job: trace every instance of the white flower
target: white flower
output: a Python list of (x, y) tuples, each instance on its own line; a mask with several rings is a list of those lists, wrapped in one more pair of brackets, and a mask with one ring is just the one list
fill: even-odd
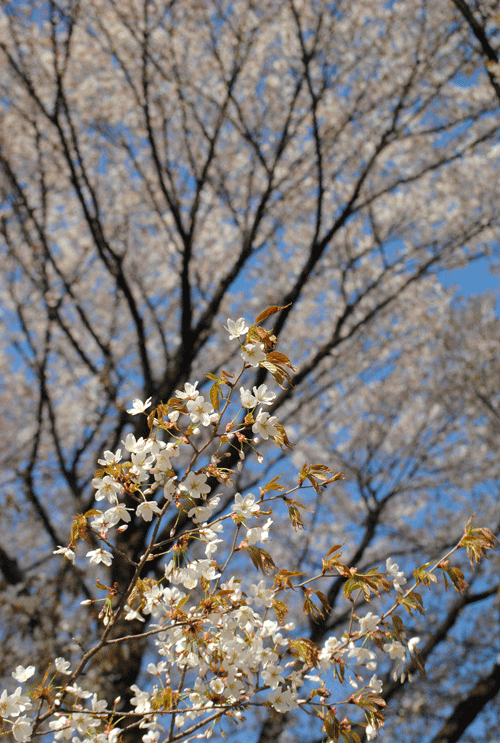
[(276, 399), (276, 394), (273, 392), (267, 392), (267, 385), (262, 383), (258, 388), (254, 386), (253, 389), (254, 396), (258, 403), (265, 405), (273, 404), (271, 403)]
[(107, 475), (103, 478), (94, 478), (92, 481), (92, 487), (96, 489), (95, 500), (99, 501), (105, 498), (111, 503), (117, 503), (117, 495), (122, 491), (122, 486), (115, 482), (111, 476)]
[(370, 670), (375, 670), (376, 666), (375, 657), (376, 659), (376, 654), (372, 651), (365, 647), (357, 646), (353, 642), (349, 643), (349, 648), (348, 657), (356, 657), (356, 663), (364, 665)]
[(71, 738), (75, 728), (73, 724), (72, 718), (64, 716), (58, 716), (56, 720), (49, 721), (49, 727), (54, 733), (54, 740), (68, 740)]
[(62, 554), (69, 560), (73, 563), (75, 562), (75, 555), (74, 551), (69, 548), (59, 546), (58, 549), (53, 551), (53, 554)]
[(325, 643), (321, 651), (322, 656), (330, 658), (337, 651), (341, 644), (341, 643), (336, 637), (332, 636), (333, 637), (328, 638)]
[(233, 575), (227, 583), (223, 583), (221, 587), (224, 591), (232, 592), (228, 594), (228, 598), (235, 602), (239, 602), (241, 598), (242, 594), (242, 590), (240, 586), (240, 582)]
[(200, 524), (207, 521), (212, 515), (213, 510), (217, 507), (220, 501), (220, 497), (214, 497), (211, 501), (199, 506), (193, 508), (189, 510), (188, 515), (189, 518), (193, 518), (194, 521)]
[(133, 609), (128, 605), (126, 605), (127, 612), (125, 616), (125, 620), (128, 621), (132, 621), (137, 620), (143, 622), (147, 621), (141, 616), (139, 609), (135, 610)]
[(378, 694), (382, 693), (383, 683), (382, 685), (382, 680), (377, 677), (375, 673), (370, 680), (369, 685), (370, 689), (372, 689), (374, 693)]
[(269, 589), (266, 585), (264, 580), (261, 580), (258, 585), (252, 584), (250, 588), (254, 598), (246, 600), (250, 603), (252, 600), (254, 604), (259, 607), (263, 606), (270, 607), (272, 606), (272, 601), (274, 597), (274, 593), (272, 589)]
[(141, 714), (148, 712), (151, 708), (150, 693), (148, 692), (141, 691), (139, 687), (134, 684), (130, 688), (136, 695), (130, 700), (132, 705), (136, 706), (136, 713)]
[(393, 643), (388, 643), (384, 644), (383, 648), (384, 652), (389, 653), (390, 659), (397, 659), (404, 660), (406, 656), (406, 650), (402, 643), (398, 641), (394, 641)]
[(175, 569), (172, 562), (167, 565), (165, 569), (165, 576), (172, 582), (181, 582), (189, 591), (196, 587), (200, 578), (203, 578), (208, 581), (214, 580), (221, 576), (216, 571), (214, 561), (206, 559), (190, 562), (186, 568)]
[(106, 551), (101, 548), (97, 548), (86, 553), (86, 557), (88, 557), (91, 563), (97, 564), (102, 563), (107, 566), (110, 566), (112, 563), (113, 557), (111, 553)]
[(73, 694), (77, 697), (83, 699), (87, 699), (92, 697), (92, 692), (84, 689), (75, 683), (66, 687), (66, 691)]
[(223, 540), (219, 539), (212, 539), (206, 542), (205, 550), (205, 553), (208, 558), (217, 551), (217, 544), (223, 542)]
[(18, 686), (14, 694), (8, 695), (6, 690), (3, 691), (0, 697), (0, 717), (6, 718), (17, 717), (22, 712), (31, 709), (32, 705), (28, 697), (22, 694), (22, 688)]
[(134, 509), (127, 508), (123, 503), (117, 503), (114, 507), (107, 510), (106, 513), (106, 517), (109, 521), (113, 521), (116, 523), (121, 520), (128, 523), (131, 519), (130, 513), (128, 513)]
[(360, 630), (360, 634), (363, 634), (367, 632), (374, 632), (376, 631), (381, 620), (381, 617), (372, 613), (373, 612), (368, 612), (363, 618), (359, 618)]
[(388, 572), (391, 576), (393, 578), (394, 586), (397, 591), (401, 591), (401, 586), (406, 584), (407, 580), (404, 576), (404, 572), (399, 570), (399, 566), (394, 562), (393, 562), (391, 558), (387, 558), (386, 563), (386, 567)]
[(259, 527), (253, 527), (247, 530), (246, 539), (249, 545), (255, 545), (258, 541), (262, 542), (266, 541), (269, 537), (269, 531), (270, 527), (273, 522), (270, 517), (263, 526)]
[(171, 462), (172, 457), (178, 456), (179, 452), (178, 448), (171, 445), (169, 446), (164, 444), (164, 442), (156, 442), (160, 445), (157, 452), (155, 452), (155, 464), (151, 471), (156, 475), (158, 472), (159, 478), (172, 467)]
[(142, 736), (142, 739), (143, 743), (157, 743), (161, 734), (161, 730), (150, 730), (150, 731)]
[(33, 723), (25, 716), (19, 717), (13, 726), (12, 730), (15, 740), (21, 743), (28, 741), (31, 735)]
[(105, 466), (111, 464), (115, 464), (119, 462), (121, 458), (121, 449), (118, 449), (116, 453), (114, 453), (108, 450), (104, 451), (104, 459), (98, 459), (98, 463)]
[(251, 493), (249, 493), (243, 498), (240, 493), (235, 493), (235, 503), (231, 507), (231, 509), (235, 514), (240, 515), (245, 518), (249, 518), (253, 515), (259, 513), (260, 509), (259, 505), (255, 503), (255, 496)]
[(194, 423), (200, 422), (204, 426), (208, 426), (211, 421), (211, 417), (214, 412), (214, 408), (210, 402), (205, 402), (203, 395), (199, 395), (193, 400), (188, 400), (186, 406), (190, 414), (191, 421)]
[(55, 662), (56, 670), (61, 673), (68, 675), (71, 673), (70, 668), (70, 662), (61, 657), (56, 657)]
[(177, 477), (172, 477), (165, 483), (163, 493), (165, 500), (170, 503), (173, 499), (176, 492), (177, 487), (176, 483)]
[(224, 328), (230, 333), (229, 339), (231, 340), (236, 338), (247, 333), (249, 329), (244, 319), (240, 317), (238, 320), (234, 321), (228, 318), (227, 323), (227, 328), (225, 325)]
[(160, 514), (161, 510), (158, 505), (155, 501), (144, 501), (138, 506), (136, 510), (136, 514), (141, 517), (145, 521), (151, 521), (153, 517), (153, 514)]
[(31, 665), (32, 666), (25, 667), (19, 664), (12, 673), (13, 678), (17, 681), (22, 683), (26, 681), (34, 675), (35, 671), (35, 666)]
[(290, 689), (284, 689), (281, 687), (277, 687), (279, 688), (269, 694), (267, 698), (275, 710), (280, 713), (287, 712), (297, 707), (296, 698), (297, 700), (296, 694)]
[(104, 538), (107, 536), (109, 529), (117, 523), (117, 515), (114, 509), (109, 509), (105, 514), (98, 512), (91, 521), (91, 528), (98, 533)]
[(168, 663), (164, 662), (165, 661), (161, 661), (156, 664), (150, 663), (148, 664), (147, 669), (148, 673), (159, 676), (162, 673), (168, 668)]
[(155, 457), (150, 453), (145, 451), (141, 451), (143, 452), (132, 453), (131, 458), (133, 466), (130, 468), (129, 472), (135, 475), (142, 476), (145, 472), (150, 470), (153, 465), (155, 461)]
[(184, 391), (178, 390), (175, 391), (175, 396), (179, 399), (189, 399), (193, 400), (199, 395), (199, 391), (196, 389), (198, 385), (198, 380), (193, 384), (185, 383), (184, 387)]
[(244, 689), (244, 687), (240, 679), (236, 675), (236, 671), (233, 667), (229, 669), (228, 677), (226, 683), (226, 693), (230, 695), (234, 700), (238, 699), (241, 695)]
[(223, 694), (225, 690), (225, 686), (223, 681), (221, 680), (223, 679), (216, 677), (218, 678), (213, 678), (210, 682), (210, 687), (215, 694), (219, 695), (219, 696)]
[(224, 541), (217, 538), (217, 534), (223, 531), (223, 524), (219, 522), (219, 523), (214, 524), (210, 527), (206, 526), (206, 525), (201, 528), (198, 533), (200, 539), (208, 545), (214, 543), (218, 543)]
[(241, 355), (244, 361), (249, 364), (253, 367), (257, 367), (259, 363), (265, 360), (266, 356), (264, 349), (264, 344), (258, 343), (248, 344), (244, 346)]
[(123, 443), (127, 451), (131, 453), (137, 453), (145, 451), (150, 451), (154, 445), (154, 441), (147, 439), (145, 440), (142, 436), (137, 440), (132, 433), (128, 433)]
[(281, 666), (277, 666), (271, 663), (268, 663), (261, 673), (262, 677), (266, 684), (272, 689), (276, 689), (284, 680), (282, 674), (285, 669)]
[(408, 649), (411, 654), (415, 651), (416, 647), (420, 641), (420, 637), (414, 637), (409, 640), (408, 645)]
[(98, 699), (97, 694), (94, 693), (92, 699), (92, 710), (97, 713), (103, 712), (106, 708), (107, 704), (106, 700), (102, 699), (100, 700)]
[(243, 387), (240, 387), (240, 393), (241, 403), (243, 407), (248, 408), (254, 408), (258, 404), (258, 400), (253, 396), (251, 392)]
[(180, 486), (182, 490), (187, 490), (193, 498), (202, 498), (203, 494), (210, 493), (210, 487), (206, 484), (207, 476), (202, 473), (196, 474), (192, 471), (188, 473), (188, 474), (184, 482)]
[(373, 740), (377, 737), (378, 733), (377, 729), (374, 727), (369, 723), (366, 726), (365, 730), (367, 742)]
[(278, 431), (275, 424), (279, 419), (275, 416), (269, 416), (268, 413), (261, 410), (258, 414), (254, 424), (253, 423), (252, 429), (253, 433), (260, 435), (262, 439), (266, 440), (270, 437), (277, 435)]
[(144, 402), (137, 398), (133, 400), (133, 407), (126, 412), (132, 415), (136, 415), (144, 412), (151, 405), (152, 399), (151, 397)]

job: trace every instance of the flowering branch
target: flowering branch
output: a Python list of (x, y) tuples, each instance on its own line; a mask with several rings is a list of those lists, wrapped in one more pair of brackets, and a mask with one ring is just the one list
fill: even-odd
[[(418, 638), (407, 639), (403, 620), (395, 612), (401, 605), (407, 612), (426, 612), (417, 585), (432, 586), (438, 567), (459, 591), (465, 587), (463, 576), (448, 560), (459, 548), (466, 548), (473, 566), (496, 542), (490, 530), (473, 528), (469, 521), (461, 541), (441, 559), (416, 569), (414, 585), (403, 591), (406, 579), (398, 565), (389, 558), (383, 571), (375, 567), (363, 573), (341, 561), (340, 545), (333, 546), (325, 556), (321, 572), (308, 576), (276, 565), (271, 554), (260, 545), (268, 541), (273, 522), (271, 504), (278, 500), (286, 504), (293, 529), (303, 529), (302, 504), (288, 496), (309, 487), (317, 493), (343, 476), (321, 464), (301, 467), (298, 484), (286, 489), (276, 477), (260, 489), (260, 495), (235, 493), (229, 512), (213, 520), (220, 498), (211, 494), (209, 476), (232, 488), (234, 471), (221, 468), (221, 446), (236, 443), (243, 458), (246, 447), (253, 446), (248, 433), (284, 448), (292, 446), (281, 423), (262, 409), (273, 402), (276, 395), (265, 386), (239, 389), (240, 408), (224, 426), (245, 370), (260, 366), (268, 370), (280, 386), (290, 379), (287, 369), (294, 369), (286, 356), (276, 351), (276, 338), (257, 324), (284, 308), (270, 307), (249, 327), (244, 319), (228, 320), (227, 330), (240, 344), (243, 365), (238, 375), (209, 376), (213, 384), (207, 401), (194, 384), (188, 383), (171, 398), (148, 414), (151, 401), (134, 400), (129, 415), (146, 415), (150, 434), (144, 439), (128, 435), (122, 445), (131, 458), (123, 460), (121, 451), (106, 451), (92, 482), (97, 503), (106, 499), (111, 506), (105, 511), (94, 508), (75, 519), (69, 545), (54, 550), (74, 563), (79, 541), (97, 540), (101, 546), (86, 553), (89, 562), (109, 567), (113, 561), (127, 559), (135, 570), (125, 591), (97, 582), (96, 587), (105, 593), (99, 617), (103, 626), (99, 641), (80, 657), (72, 672), (68, 661), (57, 657), (53, 678), (23, 693), (20, 685), (13, 694), (1, 693), (0, 706), (1, 719), (19, 743), (50, 733), (56, 740), (72, 738), (115, 743), (126, 730), (140, 728), (144, 743), (170, 742), (210, 736), (214, 725), (226, 718), (240, 720), (244, 711), (263, 705), (281, 714), (298, 708), (320, 718), (329, 741), (358, 741), (349, 719), (339, 720), (335, 713), (339, 705), (355, 705), (362, 717), (368, 740), (384, 725), (382, 683), (375, 673), (380, 654), (397, 662), (396, 675), (408, 658), (424, 674), (417, 652)], [(112, 710), (93, 692), (77, 685), (92, 659), (107, 646), (139, 641), (153, 636), (159, 660), (148, 665), (148, 673), (158, 679), (159, 684), (132, 685), (131, 709), (118, 710), (119, 699)], [(295, 623), (286, 621), (289, 605), (285, 599), (303, 592), (303, 612), (317, 618), (330, 610), (326, 596), (316, 586), (334, 574), (344, 578), (344, 595), (353, 604), (348, 631), (339, 639), (331, 637), (320, 647), (294, 633)], [(126, 495), (135, 506), (135, 516), (152, 526), (147, 547), (136, 564), (114, 546), (113, 536), (129, 528), (131, 508), (119, 498)], [(176, 511), (194, 524), (189, 530), (157, 542), (165, 515)], [(389, 608), (379, 614), (354, 615), (354, 605), (382, 594), (396, 595)], [(241, 574), (239, 563), (231, 573), (229, 566), (246, 553), (262, 576), (256, 584)], [(166, 557), (162, 579), (140, 578), (147, 561)], [(330, 682), (349, 683), (358, 690), (345, 699), (330, 700)], [(149, 621), (150, 630), (130, 634), (120, 623)], [(176, 474), (171, 461), (185, 451), (189, 452), (183, 474)], [(36, 669), (18, 667), (13, 675), (21, 683), (26, 683)], [(360, 675), (364, 670), (372, 674), (368, 682)]]

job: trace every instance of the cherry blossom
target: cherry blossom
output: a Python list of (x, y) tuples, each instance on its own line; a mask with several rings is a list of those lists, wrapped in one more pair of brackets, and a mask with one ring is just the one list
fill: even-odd
[(34, 675), (36, 669), (33, 665), (26, 667), (20, 665), (11, 673), (14, 679), (19, 682), (25, 682)]
[[(341, 638), (329, 637), (319, 652), (316, 663), (318, 675), (306, 673), (310, 667), (297, 668), (296, 664), (280, 665), (280, 659), (293, 642), (288, 633), (295, 631), (295, 623), (268, 618), (265, 613), (280, 606), (277, 596), (282, 588), (266, 578), (249, 584), (245, 592), (233, 575), (220, 586), (226, 605), (219, 607), (212, 596), (207, 603), (192, 601), (178, 623), (176, 619), (178, 610), (195, 592), (215, 593), (231, 556), (222, 569), (214, 559), (229, 524), (236, 529), (231, 554), (252, 549), (259, 555), (256, 543), (268, 540), (273, 521), (269, 516), (263, 524), (245, 524), (246, 538), (238, 544), (236, 538), (244, 520), (259, 519), (267, 498), (273, 500), (273, 488), (261, 490), (260, 502), (253, 493), (234, 493), (229, 514), (209, 523), (222, 500), (219, 494), (209, 500), (208, 472), (221, 464), (214, 453), (206, 459), (208, 464), (196, 471), (192, 468), (200, 454), (196, 448), (187, 472), (178, 486), (177, 476), (171, 476), (170, 456), (181, 456), (180, 449), (187, 441), (165, 443), (152, 432), (149, 438), (126, 437), (125, 446), (130, 455), (129, 463), (107, 451), (100, 463), (110, 474), (94, 478), (92, 483), (96, 492), (110, 493), (114, 505), (104, 513), (94, 510), (88, 513), (96, 538), (108, 539), (110, 530), (122, 521), (116, 532), (122, 533), (132, 519), (132, 509), (119, 500), (129, 488), (135, 497), (143, 498), (135, 510), (139, 518), (157, 524), (164, 513), (157, 502), (145, 498), (162, 486), (167, 508), (182, 509), (187, 495), (202, 502), (187, 509), (197, 541), (203, 545), (206, 558), (186, 556), (179, 561), (174, 548), (163, 572), (168, 585), (161, 585), (161, 581), (140, 581), (128, 593), (123, 609), (123, 620), (157, 627), (156, 648), (164, 660), (148, 664), (148, 672), (162, 679), (169, 676), (172, 666), (198, 673), (193, 686), (186, 688), (185, 701), (176, 723), (180, 729), (189, 721), (195, 721), (213, 709), (214, 695), (230, 707), (259, 692), (254, 688), (255, 678), (261, 678), (269, 702), (276, 712), (285, 713), (308, 703), (297, 694), (307, 678), (319, 689), (325, 688), (322, 673), (341, 662), (349, 684), (358, 690), (363, 682), (356, 665), (374, 672), (378, 662), (377, 653), (369, 644), (370, 636), (379, 632), (386, 615), (369, 612), (358, 618), (359, 632)], [(77, 700), (70, 714), (57, 713), (48, 725), (55, 739), (68, 739), (75, 734), (113, 740), (118, 734), (98, 732), (101, 714), (106, 712), (106, 702), (75, 684), (67, 689)], [(145, 735), (154, 740), (161, 725), (157, 719), (156, 687), (148, 692), (133, 684), (131, 704), (141, 717), (140, 726), (150, 731)], [(14, 695), (3, 694), (0, 703), (7, 719), (12, 718), (12, 733), (20, 740), (31, 734), (33, 721), (26, 717), (14, 719), (32, 706), (27, 697), (21, 697), (20, 687)], [(398, 663), (395, 674), (406, 675), (400, 668), (407, 655), (415, 650), (420, 638), (414, 636), (407, 644), (393, 637), (381, 650)], [(277, 417), (260, 411), (252, 427), (264, 440), (277, 433)], [(110, 567), (114, 558), (114, 549), (100, 546), (85, 553), (88, 562)], [(405, 579), (398, 566), (389, 558), (386, 565), (394, 590), (400, 592)], [(361, 691), (372, 698), (382, 693), (382, 681), (373, 674), (368, 684)], [(99, 613), (104, 629), (113, 622), (112, 605), (107, 600)], [(19, 666), (13, 675), (24, 682), (36, 669)], [(264, 385), (254, 388), (255, 397), (271, 402), (272, 396)], [(55, 658), (56, 671), (70, 674), (70, 663), (62, 658)], [(203, 397), (197, 394), (189, 403), (205, 405)], [(74, 553), (73, 549), (60, 547), (55, 553), (61, 554)], [(221, 666), (214, 667), (212, 658), (223, 659)], [(188, 434), (194, 439), (201, 435), (197, 429)], [(82, 703), (92, 697), (91, 710)], [(247, 391), (241, 387), (240, 398), (245, 399)], [(161, 426), (161, 420), (155, 418), (154, 425)], [(218, 435), (216, 423), (212, 438)], [(151, 554), (151, 546), (142, 559)], [(387, 616), (395, 610), (394, 603)]]
[(31, 720), (25, 716), (22, 716), (17, 719), (12, 728), (12, 732), (16, 741), (20, 743), (25, 743), (23, 742), (30, 740), (33, 724)]
[(220, 498), (216, 497), (200, 506), (194, 507), (188, 511), (188, 517), (192, 518), (197, 523), (203, 523), (207, 521), (211, 518), (213, 512), (217, 507), (220, 501)]
[(205, 402), (203, 395), (199, 395), (193, 400), (188, 400), (186, 406), (190, 414), (190, 418), (194, 424), (199, 422), (204, 426), (210, 425), (214, 411), (213, 407), (210, 402)]
[(253, 433), (260, 435), (262, 439), (266, 440), (271, 436), (275, 436), (278, 432), (276, 427), (277, 417), (275, 416), (271, 416), (266, 412), (260, 410), (252, 427)]
[(102, 479), (98, 478), (94, 478), (92, 481), (92, 487), (96, 488), (95, 500), (99, 501), (105, 498), (111, 503), (116, 503), (118, 494), (120, 493), (122, 489), (121, 485), (115, 482), (111, 476), (105, 475)]
[(229, 340), (235, 339), (242, 335), (245, 335), (249, 329), (245, 322), (244, 318), (238, 318), (238, 320), (234, 321), (228, 318), (227, 323), (227, 327), (225, 327), (229, 334)]
[(265, 360), (266, 356), (264, 352), (264, 345), (261, 343), (251, 343), (244, 346), (242, 352), (241, 350), (241, 355), (245, 363), (249, 364), (254, 367), (257, 367), (261, 362)]
[(183, 490), (187, 490), (193, 498), (201, 498), (206, 494), (210, 492), (210, 487), (207, 483), (207, 476), (203, 473), (199, 473), (189, 472), (189, 473), (185, 480), (180, 486)]
[(113, 558), (111, 553), (100, 548), (98, 549), (92, 550), (86, 553), (86, 555), (91, 563), (97, 564), (101, 563), (108, 566), (111, 565)]
[(57, 657), (56, 659), (55, 657), (55, 665), (56, 669), (59, 673), (68, 674), (70, 673), (70, 669), (71, 665), (70, 662), (61, 657)]
[(119, 449), (114, 453), (108, 450), (104, 451), (104, 459), (97, 459), (98, 463), (106, 466), (112, 464), (118, 463), (121, 459), (121, 449)]
[(379, 624), (381, 620), (381, 617), (372, 613), (373, 612), (368, 612), (366, 615), (358, 619), (360, 626), (360, 633), (363, 634), (367, 632), (375, 632), (378, 628)]
[(266, 583), (262, 579), (258, 585), (252, 584), (250, 588), (254, 598), (248, 600), (253, 602), (257, 606), (265, 606), (270, 607), (272, 604), (272, 600), (274, 597), (274, 592), (267, 587)]
[(192, 384), (188, 382), (185, 383), (184, 390), (176, 390), (175, 393), (176, 397), (182, 400), (195, 400), (200, 393), (197, 389), (199, 382), (197, 381)]
[(259, 505), (255, 501), (255, 496), (251, 493), (249, 493), (243, 498), (240, 493), (235, 493), (235, 501), (231, 508), (231, 509), (235, 514), (240, 515), (244, 518), (249, 518), (258, 513), (259, 513), (260, 509)]
[(155, 513), (156, 514), (161, 514), (161, 509), (155, 501), (144, 501), (137, 507), (136, 511), (137, 515), (141, 517), (145, 521), (151, 521)]
[(258, 403), (257, 399), (250, 391), (245, 389), (244, 387), (240, 387), (240, 395), (242, 407), (251, 408), (255, 407)]
[(74, 563), (75, 559), (75, 552), (71, 549), (72, 548), (59, 546), (56, 550), (53, 551), (53, 554), (60, 554), (64, 555), (67, 559)]
[(412, 637), (408, 642), (408, 652), (413, 653), (417, 647), (419, 643), (421, 638), (416, 636), (417, 637)]
[(21, 712), (31, 709), (32, 704), (28, 697), (22, 694), (22, 688), (18, 686), (14, 693), (9, 696), (5, 689), (0, 696), (0, 714), (3, 718), (18, 717)]
[(269, 537), (270, 528), (273, 522), (269, 517), (263, 526), (254, 526), (247, 529), (246, 538), (247, 542), (251, 545), (253, 545), (260, 541), (261, 542), (267, 541)]
[(383, 685), (382, 681), (374, 674), (371, 678), (369, 684), (370, 689), (372, 689), (374, 693), (378, 694), (382, 694)]
[(276, 393), (273, 391), (267, 391), (269, 387), (265, 384), (261, 384), (258, 388), (254, 386), (253, 389), (253, 394), (258, 404), (269, 405), (275, 401), (276, 397)]
[(404, 660), (406, 656), (406, 649), (404, 645), (399, 641), (395, 641), (393, 642), (384, 644), (383, 648), (386, 653), (388, 653), (392, 660), (393, 659)]
[(284, 668), (281, 666), (276, 666), (270, 663), (265, 666), (262, 672), (262, 677), (270, 689), (274, 690), (278, 688), (279, 685), (283, 683), (284, 679), (282, 673), (284, 672)]
[(407, 580), (404, 576), (404, 572), (399, 570), (399, 566), (389, 557), (386, 562), (386, 567), (388, 572), (391, 576), (393, 578), (394, 586), (397, 591), (401, 591), (403, 585), (407, 583)]
[(348, 657), (355, 657), (357, 665), (365, 665), (368, 670), (375, 670), (378, 664), (375, 662), (376, 656), (375, 652), (365, 647), (356, 645), (350, 642), (349, 647)]
[(271, 692), (268, 696), (268, 700), (276, 711), (282, 713), (288, 712), (297, 707), (297, 695), (289, 688), (278, 687), (276, 690)]
[(148, 407), (150, 407), (152, 398), (150, 397), (144, 402), (137, 398), (133, 400), (133, 407), (126, 411), (131, 415), (136, 415), (145, 412)]

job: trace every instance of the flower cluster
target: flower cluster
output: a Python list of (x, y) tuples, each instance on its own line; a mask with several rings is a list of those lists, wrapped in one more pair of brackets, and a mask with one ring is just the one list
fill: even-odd
[[(298, 502), (287, 497), (300, 488), (313, 487), (317, 492), (341, 476), (324, 465), (302, 466), (297, 485), (286, 489), (274, 480), (256, 494), (235, 492), (229, 497), (211, 493), (217, 484), (232, 488), (234, 472), (223, 467), (224, 447), (236, 450), (240, 461), (255, 442), (254, 435), (283, 447), (290, 444), (278, 418), (262, 409), (275, 403), (276, 395), (263, 384), (250, 390), (239, 386), (240, 409), (227, 424), (224, 420), (244, 372), (264, 362), (280, 386), (289, 377), (290, 361), (275, 351), (276, 338), (256, 324), (281, 309), (274, 307), (263, 312), (250, 327), (243, 318), (226, 323), (231, 340), (238, 340), (243, 363), (239, 376), (215, 376), (207, 400), (196, 383), (187, 383), (171, 399), (147, 414), (153, 400), (134, 400), (129, 415), (146, 415), (150, 431), (145, 439), (128, 434), (117, 452), (105, 451), (92, 483), (96, 503), (108, 502), (108, 509), (93, 509), (75, 521), (69, 545), (54, 551), (75, 563), (79, 540), (94, 541), (85, 558), (103, 571), (121, 558), (113, 537), (137, 522), (152, 530), (149, 546), (136, 564), (134, 580), (120, 591), (97, 584), (107, 595), (83, 603), (104, 603), (99, 615), (104, 625), (100, 644), (87, 655), (89, 659), (111, 640), (109, 632), (121, 620), (146, 625), (159, 658), (146, 669), (156, 682), (132, 685), (131, 708), (117, 715), (97, 695), (77, 685), (88, 658), (72, 673), (69, 661), (57, 657), (52, 683), (31, 695), (45, 699), (51, 712), (31, 718), (24, 714), (34, 706), (21, 687), (0, 696), (0, 717), (11, 726), (15, 741), (27, 741), (33, 732), (51, 734), (55, 740), (115, 742), (125, 727), (139, 727), (144, 743), (155, 743), (168, 726), (178, 739), (210, 733), (215, 722), (227, 715), (238, 720), (246, 706), (265, 704), (280, 714), (302, 708), (323, 718), (326, 733), (342, 729), (327, 688), (329, 678), (349, 683), (357, 690), (351, 701), (360, 707), (368, 741), (374, 738), (383, 723), (382, 683), (375, 673), (382, 654), (398, 665), (395, 672), (403, 681), (408, 665), (419, 667), (416, 637), (407, 641), (402, 619), (395, 613), (399, 606), (415, 608), (414, 586), (403, 592), (408, 579), (389, 557), (385, 572), (361, 573), (343, 563), (335, 547), (325, 557), (321, 573), (309, 577), (279, 569), (262, 545), (270, 539), (273, 500), (284, 499), (294, 528), (302, 527)], [(316, 615), (329, 610), (327, 598), (313, 586), (333, 576), (343, 576), (353, 615), (349, 631), (339, 638), (329, 637), (320, 647), (297, 635), (294, 623), (287, 620), (286, 592), (305, 595), (303, 612)], [(386, 612), (355, 615), (361, 598), (383, 593), (397, 596)], [(229, 565), (246, 556), (262, 574), (260, 580), (236, 577)], [(138, 577), (145, 561), (162, 558), (163, 574), (155, 579)], [(12, 675), (18, 683), (27, 683), (36, 672), (34, 666), (18, 667)], [(169, 523), (182, 523), (182, 529), (162, 532), (163, 520), (168, 512)], [(172, 460), (190, 461), (184, 472), (176, 471)], [(129, 641), (126, 630), (112, 642)], [(424, 583), (440, 563), (419, 578)], [(186, 450), (190, 459), (179, 457)]]
[[(12, 732), (16, 741), (26, 741), (30, 736), (32, 731), (33, 723), (23, 712), (31, 710), (33, 705), (27, 695), (22, 694), (22, 687), (18, 686), (13, 693), (9, 695), (5, 689), (0, 696), (0, 716), (2, 720), (12, 724)], [(32, 665), (28, 669), (18, 666), (16, 670), (12, 675), (18, 681), (25, 681), (33, 675), (35, 669)]]

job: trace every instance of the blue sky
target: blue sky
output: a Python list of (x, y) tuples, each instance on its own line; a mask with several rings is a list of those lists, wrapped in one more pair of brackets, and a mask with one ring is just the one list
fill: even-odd
[(440, 273), (439, 277), (441, 282), (445, 286), (456, 286), (460, 294), (467, 296), (483, 293), (487, 291), (491, 291), (497, 295), (497, 313), (500, 314), (500, 276), (492, 274), (488, 269), (492, 259), (483, 258), (461, 269), (457, 269)]

